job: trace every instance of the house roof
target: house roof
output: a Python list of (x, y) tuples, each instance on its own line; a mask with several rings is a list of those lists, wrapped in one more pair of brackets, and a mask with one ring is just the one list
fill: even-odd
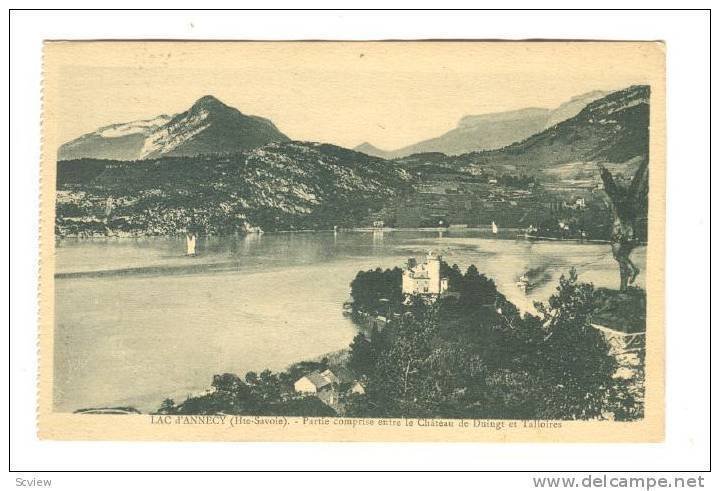
[(319, 389), (331, 384), (330, 380), (329, 380), (317, 371), (314, 371), (307, 374), (304, 378), (306, 378), (318, 389)]
[(316, 370), (309, 373), (300, 379), (307, 378), (318, 390), (330, 385), (334, 382), (341, 383), (350, 383), (355, 382), (356, 378), (352, 371), (341, 366), (338, 366), (329, 368), (321, 373)]
[(341, 366), (336, 367), (332, 367), (326, 371), (333, 373), (340, 383), (351, 383), (356, 380), (355, 376), (350, 370), (346, 368)]

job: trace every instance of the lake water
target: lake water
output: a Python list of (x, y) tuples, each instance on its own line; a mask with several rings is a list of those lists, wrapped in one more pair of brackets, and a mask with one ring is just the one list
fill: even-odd
[[(199, 239), (197, 257), (184, 257), (185, 239), (157, 238), (62, 239), (56, 242), (56, 314), (54, 376), (54, 402), (57, 412), (90, 407), (129, 405), (144, 411), (154, 410), (166, 396), (179, 401), (208, 387), (214, 374), (229, 372), (241, 375), (250, 370), (280, 370), (297, 361), (312, 359), (347, 347), (358, 330), (342, 313), (342, 305), (349, 297), (349, 284), (359, 270), (402, 266), (410, 255), (420, 258), (431, 248), (441, 253), (446, 261), (465, 268), (471, 264), (496, 281), (500, 291), (523, 310), (532, 310), (533, 300), (545, 300), (555, 289), (559, 276), (575, 265), (582, 280), (606, 287), (618, 287), (618, 269), (607, 244), (586, 244), (514, 240), (514, 232), (502, 232), (496, 238), (487, 232), (466, 230), (442, 233), (411, 231), (271, 234)], [(525, 295), (515, 284), (520, 273), (532, 267), (542, 271), (543, 283)], [(645, 248), (637, 248), (632, 257), (642, 269), (637, 284), (644, 287)]]

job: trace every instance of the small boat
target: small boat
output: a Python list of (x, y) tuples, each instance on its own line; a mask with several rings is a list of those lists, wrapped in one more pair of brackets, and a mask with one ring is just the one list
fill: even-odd
[(528, 277), (527, 278), (527, 274), (523, 273), (519, 278), (516, 284), (525, 294), (527, 292), (530, 286), (530, 281)]
[(526, 294), (532, 290), (545, 284), (551, 279), (551, 275), (547, 270), (547, 266), (537, 266), (539, 267), (530, 268), (523, 272), (518, 278), (515, 284)]
[(498, 228), (495, 222), (493, 220), (492, 222), (492, 232), (493, 234), (497, 234), (498, 232)]
[(523, 238), (527, 240), (537, 240), (538, 238), (538, 230), (534, 225), (530, 225), (525, 229), (523, 234), (520, 234), (516, 236), (519, 238)]

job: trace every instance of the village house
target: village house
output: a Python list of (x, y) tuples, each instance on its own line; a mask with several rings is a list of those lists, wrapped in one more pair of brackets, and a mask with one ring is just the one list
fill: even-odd
[(304, 394), (317, 394), (323, 390), (330, 388), (332, 383), (329, 379), (324, 377), (317, 371), (313, 371), (297, 380), (294, 384), (294, 388), (296, 392)]
[(300, 394), (311, 395), (315, 395), (323, 402), (331, 406), (337, 405), (341, 395), (360, 394), (360, 395), (365, 393), (364, 387), (357, 380), (351, 371), (343, 367), (338, 366), (321, 371), (316, 370), (311, 372), (297, 380), (294, 384), (295, 391)]
[(408, 295), (439, 295), (448, 290), (448, 277), (442, 277), (440, 271), (441, 257), (431, 250), (426, 257), (426, 262), (418, 265), (414, 257), (408, 260), (407, 267), (403, 270), (402, 285), (402, 293)]

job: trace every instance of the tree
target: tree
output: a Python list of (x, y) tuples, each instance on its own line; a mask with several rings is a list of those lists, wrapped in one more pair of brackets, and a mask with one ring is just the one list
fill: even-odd
[(255, 386), (259, 384), (259, 379), (257, 373), (253, 371), (248, 371), (245, 376), (245, 381), (248, 385), (253, 386)]
[(236, 393), (246, 387), (246, 386), (243, 382), (237, 375), (229, 373), (225, 373), (223, 374), (213, 376), (212, 387), (219, 392), (230, 393)]
[(368, 313), (374, 313), (383, 308), (386, 308), (388, 303), (393, 304), (402, 300), (402, 270), (396, 267), (391, 270), (387, 268), (384, 272), (380, 267), (375, 270), (364, 271), (360, 271), (351, 282), (351, 295), (353, 299), (353, 308)]
[(393, 336), (378, 355), (375, 376), (369, 383), (367, 393), (369, 397), (381, 410), (381, 414), (392, 416), (414, 417), (431, 416), (439, 398), (436, 392), (437, 387), (434, 373), (430, 369), (430, 359), (433, 352), (432, 342), (437, 331), (437, 322), (432, 307), (423, 317), (417, 318), (411, 314), (404, 315), (399, 322), (392, 326)]
[(480, 274), (475, 265), (471, 264), (467, 269), (462, 281), (461, 291), (461, 303), (477, 306), (486, 306), (494, 304), (498, 293), (494, 282), (483, 274)]
[(440, 268), (440, 272), (442, 277), (448, 278), (449, 288), (450, 291), (460, 291), (463, 275), (458, 264), (453, 264), (451, 268), (445, 261), (441, 261)]
[(255, 388), (255, 393), (262, 401), (274, 401), (280, 399), (282, 392), (282, 385), (278, 376), (278, 375), (268, 369), (264, 369), (258, 376), (258, 384)]
[(545, 334), (537, 356), (529, 366), (539, 377), (538, 383), (544, 385), (546, 397), (542, 400), (541, 418), (586, 419), (601, 417), (608, 408), (608, 402), (616, 384), (613, 377), (617, 369), (617, 362), (609, 352), (609, 346), (603, 334), (590, 324), (590, 317), (593, 310), (594, 287), (590, 284), (579, 283), (576, 271), (572, 268), (568, 277), (561, 276), (557, 292), (550, 297), (547, 305), (536, 303), (536, 307), (542, 317), (542, 324)]
[(613, 217), (611, 240), (611, 245), (613, 256), (618, 263), (620, 272), (620, 291), (627, 290), (628, 285), (633, 283), (640, 270), (630, 259), (631, 252), (637, 246), (640, 239), (638, 232), (638, 219), (647, 216), (648, 186), (648, 170), (649, 162), (646, 156), (641, 162), (629, 187), (616, 183), (612, 175), (604, 166), (600, 165), (600, 171), (605, 191), (610, 200)]
[(158, 414), (172, 414), (175, 408), (175, 403), (173, 399), (167, 398), (162, 401), (160, 408), (157, 410)]
[(354, 338), (350, 346), (350, 354), (349, 365), (352, 370), (361, 375), (368, 374), (373, 369), (375, 360), (374, 350), (371, 342), (363, 333), (359, 333)]

